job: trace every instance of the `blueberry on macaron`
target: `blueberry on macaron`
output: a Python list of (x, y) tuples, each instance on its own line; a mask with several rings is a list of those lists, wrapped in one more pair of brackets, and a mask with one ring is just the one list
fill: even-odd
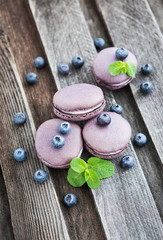
[(128, 169), (133, 167), (135, 163), (135, 158), (133, 156), (127, 155), (123, 157), (120, 162), (120, 166), (125, 169)]
[(71, 124), (70, 123), (65, 121), (65, 122), (60, 123), (59, 128), (58, 126), (58, 131), (63, 134), (68, 134), (71, 130)]
[(84, 61), (83, 57), (79, 56), (75, 56), (72, 60), (72, 65), (77, 69), (82, 67), (84, 63)]
[(144, 64), (141, 68), (141, 72), (145, 75), (146, 75), (150, 74), (153, 70), (153, 68), (151, 64)]
[(147, 142), (147, 138), (145, 134), (141, 133), (137, 133), (134, 137), (134, 141), (135, 145), (139, 146), (140, 147), (144, 146)]
[(27, 118), (25, 113), (19, 112), (15, 114), (14, 117), (14, 123), (17, 125), (22, 125), (26, 122)]
[(38, 58), (37, 56), (34, 60), (34, 63), (35, 67), (39, 69), (43, 68), (46, 64), (44, 58), (40, 56)]
[(26, 76), (26, 80), (29, 84), (33, 84), (37, 82), (37, 74), (32, 72), (28, 73)]
[(25, 160), (26, 158), (26, 150), (22, 148), (17, 148), (14, 152), (14, 154), (13, 155), (15, 160), (19, 162), (21, 162)]
[(52, 139), (52, 143), (53, 147), (58, 148), (59, 149), (63, 147), (65, 143), (65, 138), (61, 135), (55, 135)]
[(97, 50), (98, 51), (102, 50), (104, 48), (105, 44), (105, 40), (102, 38), (98, 38), (94, 39), (94, 44)]
[(60, 74), (65, 76), (69, 74), (70, 70), (70, 69), (69, 65), (65, 63), (61, 63), (58, 67), (58, 71)]
[(45, 182), (48, 178), (48, 172), (43, 169), (41, 169), (37, 170), (34, 174), (34, 180), (37, 182), (41, 183)]
[(118, 114), (122, 114), (123, 110), (122, 106), (119, 104), (114, 104), (110, 107), (110, 111), (113, 112), (117, 113)]
[(97, 118), (97, 124), (100, 126), (105, 126), (109, 125), (111, 121), (111, 116), (110, 118), (109, 114), (105, 113), (101, 113)]
[(64, 199), (64, 204), (69, 207), (71, 207), (77, 204), (77, 198), (75, 194), (70, 193), (65, 195), (63, 201)]
[(116, 58), (120, 60), (123, 60), (128, 57), (128, 50), (124, 48), (119, 48), (117, 49), (115, 55), (116, 53)]
[(151, 83), (153, 82), (148, 81), (144, 81), (146, 82), (141, 83), (140, 87), (140, 91), (144, 94), (148, 94), (152, 92), (154, 88), (153, 84)]

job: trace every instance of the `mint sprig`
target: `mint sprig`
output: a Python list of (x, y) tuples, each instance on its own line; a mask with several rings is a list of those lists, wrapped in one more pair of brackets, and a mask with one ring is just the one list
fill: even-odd
[(136, 66), (134, 65), (135, 64), (129, 61), (125, 62), (121, 61), (117, 61), (111, 64), (110, 65), (108, 69), (109, 73), (114, 76), (115, 76), (121, 73), (123, 74), (127, 74), (129, 76), (133, 78), (135, 78), (136, 70)]
[(83, 160), (79, 158), (75, 158), (71, 161), (69, 171), (68, 169), (68, 174), (67, 179), (71, 186), (72, 185), (74, 187), (80, 187), (85, 183), (87, 182), (88, 186), (93, 189), (97, 189), (100, 185), (100, 179), (102, 179), (110, 177), (114, 174), (114, 165), (110, 162), (106, 160), (101, 159), (96, 157), (92, 157), (88, 159), (87, 163)]

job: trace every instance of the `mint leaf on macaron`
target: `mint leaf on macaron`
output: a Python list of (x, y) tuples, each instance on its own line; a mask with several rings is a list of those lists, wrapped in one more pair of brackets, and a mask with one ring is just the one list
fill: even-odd
[(110, 74), (114, 76), (118, 75), (118, 73), (119, 75), (124, 65), (125, 64), (121, 61), (116, 61), (118, 62), (115, 62), (111, 64), (110, 63), (109, 69), (108, 69)]
[(113, 76), (119, 75), (120, 73), (125, 74), (126, 74), (131, 77), (134, 78), (135, 78), (136, 70), (136, 66), (134, 65), (135, 64), (129, 61), (125, 62), (121, 61), (117, 61), (111, 64), (110, 65), (108, 69), (109, 73)]
[(125, 64), (125, 66), (127, 73), (128, 76), (135, 78), (136, 70), (136, 66), (131, 62), (127, 61)]

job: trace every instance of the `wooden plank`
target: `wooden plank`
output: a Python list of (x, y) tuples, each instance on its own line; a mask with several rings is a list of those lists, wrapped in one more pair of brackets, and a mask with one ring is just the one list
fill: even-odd
[[(18, 70), (28, 102), (36, 128), (38, 128), (40, 124), (46, 120), (54, 117), (52, 102), (52, 98), (56, 90), (54, 79), (51, 73), (51, 71), (48, 65), (44, 68), (40, 70), (36, 69), (33, 64), (33, 59), (37, 56), (43, 56), (46, 60), (46, 55), (42, 46), (39, 35), (27, 1), (17, 0), (18, 1), (8, 0), (2, 0), (0, 15), (0, 21), (3, 25), (7, 35), (10, 40), (10, 44)], [(105, 235), (97, 211), (96, 211), (92, 195), (87, 187), (79, 188), (74, 188), (67, 184), (67, 170), (48, 169), (53, 179), (53, 184), (59, 200), (62, 202), (63, 196), (67, 193), (71, 192), (77, 195), (78, 199), (78, 207), (68, 209), (61, 203), (61, 208), (69, 234), (72, 239), (89, 239), (91, 238), (95, 240), (101, 239), (101, 240), (105, 239)], [(36, 72), (38, 76), (38, 82), (32, 86), (26, 83), (25, 76), (29, 71)], [(86, 222), (86, 217), (90, 220)], [(86, 224), (88, 228), (84, 228)]]
[[(156, 151), (153, 143), (149, 135), (139, 110), (128, 85), (127, 87), (121, 89), (117, 91), (113, 91), (113, 94), (117, 103), (119, 103), (123, 106), (124, 110), (123, 115), (130, 123), (132, 127), (133, 137), (137, 132), (141, 132), (145, 133), (148, 139), (148, 144), (141, 148), (134, 146), (136, 152), (145, 176), (149, 185), (151, 191), (154, 198), (159, 212), (162, 219), (163, 219), (163, 183), (162, 178), (163, 166)], [(83, 10), (85, 18), (89, 27), (90, 32), (93, 39), (99, 36), (103, 37), (106, 42), (106, 47), (113, 46), (113, 44), (110, 40), (110, 37), (101, 17), (101, 15), (98, 10), (94, 1), (95, 0), (80, 0), (81, 6)], [(130, 99), (130, 104), (128, 100), (128, 99)]]
[[(1, 165), (8, 193), (13, 228), (15, 239), (61, 239), (70, 239), (67, 230), (53, 184), (50, 175), (48, 181), (44, 184), (39, 184), (33, 181), (33, 175), (36, 170), (40, 168), (48, 169), (40, 163), (37, 158), (34, 147), (35, 126), (33, 120), (21, 82), (17, 69), (4, 35), (2, 31), (0, 31), (0, 62), (1, 66), (0, 71), (0, 112), (1, 116), (0, 123), (0, 134), (1, 136), (0, 141), (1, 151), (3, 154), (1, 157)], [(13, 160), (13, 151), (20, 146), (25, 148), (27, 151), (27, 159), (24, 163), (19, 163)], [(13, 116), (17, 111), (22, 111), (26, 113), (28, 118), (27, 123), (22, 127), (16, 126), (13, 122)]]
[(163, 16), (162, 18), (163, 12), (163, 1), (161, 0), (148, 0), (148, 2), (156, 19), (159, 25), (160, 29), (162, 32), (163, 34)]
[[(163, 37), (156, 21), (146, 0), (140, 0), (128, 3), (129, 2), (125, 0), (121, 1), (108, 1), (104, 0), (100, 1), (97, 0), (97, 4), (103, 18), (113, 41), (114, 45), (119, 46), (124, 46), (134, 52), (138, 59), (139, 64), (137, 76), (135, 80), (130, 84), (133, 95), (146, 125), (153, 142), (154, 142), (157, 151), (162, 163), (163, 163), (163, 146), (162, 142), (163, 130), (163, 124), (162, 115), (163, 111), (162, 98), (163, 93), (162, 76), (162, 65), (161, 63), (163, 55)], [(145, 96), (139, 92), (141, 82), (148, 80), (146, 79), (153, 81), (155, 89), (152, 94)], [(149, 62), (153, 65), (154, 69), (153, 73), (146, 77), (145, 77), (140, 73), (140, 69), (142, 65), (147, 62)]]
[[(77, 0), (72, 2), (71, 5), (65, 1), (53, 1), (51, 0), (45, 1), (28, 0), (41, 38), (55, 79), (57, 83), (58, 88), (80, 82), (94, 83), (94, 81), (91, 70), (91, 65), (96, 53), (89, 31)], [(97, 190), (93, 190), (92, 192), (101, 220), (102, 221), (107, 239), (161, 239), (163, 233), (161, 221), (154, 201), (138, 160), (131, 144), (131, 142), (127, 152), (134, 155), (137, 161), (136, 166), (130, 171), (125, 172), (120, 169), (117, 163), (117, 160), (114, 160), (116, 170), (116, 174), (111, 178), (102, 182), (102, 186)], [(85, 59), (85, 64), (81, 70), (76, 71), (72, 68), (70, 76), (65, 77), (59, 76), (57, 72), (57, 66), (61, 61), (70, 63), (73, 56), (78, 54), (82, 55)], [(107, 104), (106, 110), (114, 100), (111, 92), (104, 89), (103, 88)], [(83, 157), (87, 158), (88, 154), (84, 152)]]
[(3, 240), (14, 240), (13, 230), (12, 229), (11, 218), (10, 213), (8, 199), (5, 184), (2, 173), (1, 168), (0, 170), (0, 239)]

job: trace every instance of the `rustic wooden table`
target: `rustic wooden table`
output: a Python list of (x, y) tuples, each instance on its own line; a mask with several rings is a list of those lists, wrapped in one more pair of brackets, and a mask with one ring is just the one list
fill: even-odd
[[(0, 0), (0, 117), (0, 152), (1, 156), (0, 185), (0, 240), (36, 240), (40, 239), (47, 240), (63, 239), (98, 240), (108, 239), (117, 240), (163, 240), (163, 230), (161, 220), (163, 216), (163, 183), (162, 178), (163, 146), (162, 142), (163, 132), (163, 82), (162, 78), (163, 60), (163, 4), (162, 0), (88, 0), (28, 0)], [(137, 77), (130, 85), (120, 90), (112, 92), (107, 89), (103, 89), (107, 103), (106, 110), (114, 102), (120, 103), (124, 108), (123, 116), (129, 120), (133, 130), (133, 135), (138, 132), (144, 132), (148, 138), (148, 144), (141, 149), (129, 144), (128, 152), (136, 157), (136, 166), (128, 171), (121, 170), (118, 164), (119, 159), (114, 159), (115, 171), (114, 176), (102, 182), (99, 190), (90, 190), (85, 186), (78, 189), (71, 187), (66, 180), (67, 170), (48, 169), (40, 163), (35, 153), (34, 142), (36, 130), (40, 124), (46, 120), (54, 117), (52, 103), (52, 97), (57, 90), (71, 84), (82, 82), (95, 83), (92, 74), (91, 66), (94, 58), (97, 53), (92, 40), (97, 37), (103, 37), (106, 41), (106, 46), (124, 46), (134, 52), (139, 62)], [(76, 55), (83, 55), (86, 64), (78, 71), (72, 70), (70, 75), (66, 77), (59, 76), (57, 72), (57, 65), (61, 62), (71, 63), (71, 59)], [(33, 181), (33, 173), (39, 168), (45, 168), (49, 173), (49, 180), (43, 185), (38, 184)], [(153, 93), (145, 97), (139, 93), (140, 82), (147, 79), (151, 80), (156, 88)], [(74, 192), (78, 198), (78, 205), (68, 210), (61, 201), (64, 195), (69, 192)], [(19, 146), (24, 147), (28, 153), (28, 159), (21, 164), (13, 160), (13, 150)], [(16, 127), (13, 122), (13, 115), (20, 110), (27, 114), (28, 120), (24, 127)], [(33, 64), (33, 59), (37, 56), (43, 56), (49, 64), (43, 70), (36, 70)], [(139, 73), (141, 65), (149, 61), (154, 67), (154, 72), (146, 78)], [(38, 73), (38, 83), (30, 87), (25, 80), (25, 75), (32, 71)], [(83, 158), (88, 156), (85, 150)]]

